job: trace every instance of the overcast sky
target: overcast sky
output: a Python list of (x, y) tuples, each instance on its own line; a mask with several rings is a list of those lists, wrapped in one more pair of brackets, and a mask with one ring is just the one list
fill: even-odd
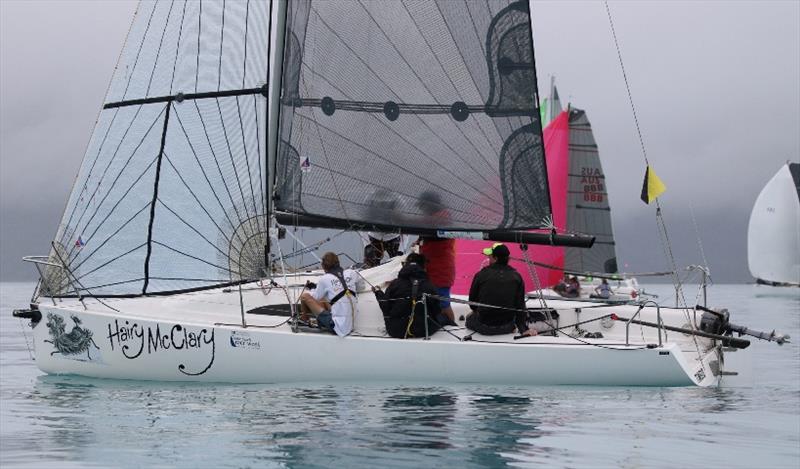
[[(746, 233), (750, 210), (760, 190), (784, 162), (800, 160), (800, 1), (631, 2), (609, 2), (650, 163), (669, 189), (660, 199), (678, 265), (703, 262), (699, 239), (716, 282), (749, 282), (746, 259)], [(4, 280), (36, 278), (34, 267), (19, 262), (22, 255), (47, 253), (96, 119), (135, 9), (135, 1), (32, 1), (0, 0), (0, 277)], [(645, 166), (605, 8), (602, 2), (534, 2), (532, 8), (538, 73), (543, 95), (553, 74), (563, 100), (586, 110), (595, 130), (607, 179), (620, 267), (628, 271), (661, 270), (668, 266), (656, 227), (655, 209), (638, 200)]]

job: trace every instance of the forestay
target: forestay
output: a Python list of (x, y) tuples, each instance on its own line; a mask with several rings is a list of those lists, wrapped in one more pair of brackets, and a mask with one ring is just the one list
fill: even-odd
[(276, 175), (276, 208), (299, 215), (346, 220), (352, 227), (365, 222), (393, 226), (400, 230), (412, 228), (458, 230), (532, 229), (542, 227), (551, 212), (539, 114), (536, 77), (528, 2), (503, 0), (474, 1), (456, 0), (376, 2), (370, 1), (336, 2), (311, 0), (288, 2), (280, 116), (280, 136)]
[[(268, 1), (210, 1), (141, 2), (136, 14), (54, 242), (51, 261), (68, 265), (84, 295), (139, 295), (201, 288), (238, 280), (240, 276), (256, 278), (263, 268), (267, 171), (265, 157), (266, 88), (269, 15)], [(54, 294), (74, 294), (61, 269), (50, 269), (44, 291)]]

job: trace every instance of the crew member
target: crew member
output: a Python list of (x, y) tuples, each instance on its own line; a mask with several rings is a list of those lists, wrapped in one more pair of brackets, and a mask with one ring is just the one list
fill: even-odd
[(537, 335), (536, 330), (527, 326), (527, 314), (525, 310), (525, 289), (524, 282), (520, 274), (508, 264), (510, 253), (509, 249), (502, 243), (496, 243), (492, 247), (484, 249), (484, 255), (490, 256), (490, 264), (479, 271), (472, 280), (469, 297), (470, 302), (476, 302), (487, 306), (470, 306), (473, 311), (467, 318), (466, 327), (484, 335), (510, 334), (516, 329), (523, 336)]

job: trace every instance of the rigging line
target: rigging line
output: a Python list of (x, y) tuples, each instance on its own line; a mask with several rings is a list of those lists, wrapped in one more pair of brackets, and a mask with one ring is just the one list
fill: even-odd
[(207, 238), (198, 230), (189, 223), (184, 219), (175, 211), (165, 204), (164, 201), (159, 198), (157, 201), (165, 208), (183, 223), (198, 235), (227, 259), (227, 260), (232, 261), (231, 257), (226, 253), (220, 249), (216, 244), (212, 242)]
[[(119, 111), (117, 108), (114, 112), (110, 122), (101, 141), (96, 155), (83, 182), (83, 186), (77, 195), (66, 223), (64, 224), (65, 232), (61, 235), (66, 234), (66, 228), (70, 226), (79, 202), (83, 195), (88, 189), (88, 184), (95, 166), (99, 160), (102, 150)], [(86, 153), (88, 154), (88, 147), (91, 143), (91, 139), (87, 145), (87, 149)], [(80, 171), (76, 178), (76, 183), (78, 177), (80, 177)], [(62, 235), (61, 243), (63, 244), (64, 239)], [(94, 128), (97, 129), (97, 121)], [(90, 199), (87, 204), (91, 202)], [(102, 108), (100, 112), (102, 113)]]
[[(345, 219), (352, 228), (352, 223), (349, 216), (340, 191), (336, 182), (336, 178), (334, 176), (334, 171), (330, 170), (329, 173), (331, 177), (331, 181), (335, 191), (337, 199), (341, 207)], [(328, 157), (328, 154), (317, 123), (315, 119), (311, 120), (315, 123), (314, 128), (320, 143), (321, 150), (329, 169), (333, 167)], [(314, 111), (310, 112), (313, 116)]]
[(79, 276), (75, 276), (75, 280), (80, 280), (95, 272), (100, 269), (105, 267), (110, 264), (134, 252), (147, 245), (147, 242), (144, 242), (119, 255), (88, 271), (83, 273)]
[(169, 9), (168, 14), (165, 21), (164, 26), (155, 57), (153, 61), (153, 66), (146, 90), (144, 94), (145, 96), (149, 95), (150, 90), (159, 60), (162, 47), (165, 35), (169, 25), (171, 13), (174, 5), (174, 0), (171, 0)]
[[(377, 80), (379, 82), (396, 97), (400, 98), (385, 81), (381, 79), (379, 74), (372, 69), (342, 38), (338, 33), (331, 28), (317, 12), (314, 12), (320, 21), (353, 55), (356, 58), (370, 71)], [(490, 184), (483, 174), (477, 171), (470, 165), (472, 171), (487, 183), (485, 184)], [(456, 157), (460, 154), (456, 151), (446, 142), (440, 137), (440, 139), (451, 151)], [(376, 117), (378, 120), (395, 133), (399, 135), (399, 133), (381, 119)], [(430, 130), (432, 134), (437, 135), (424, 120), (420, 118), (424, 125)], [(431, 159), (431, 161), (445, 169), (438, 161)], [(465, 163), (470, 164), (465, 161)], [(462, 180), (462, 182), (467, 182)]]
[(128, 74), (128, 79), (127, 83), (122, 95), (122, 99), (124, 99), (130, 86), (132, 79), (137, 67), (139, 58), (149, 31), (154, 14), (157, 7), (157, 4), (154, 3), (144, 32), (137, 52), (135, 57), (133, 66), (129, 72), (129, 74), (127, 68), (125, 73)]
[(261, 139), (260, 132), (261, 134), (261, 127), (259, 121), (258, 103), (257, 98), (253, 97), (253, 111), (255, 119), (256, 133), (255, 137), (257, 148), (258, 174), (260, 194), (259, 200), (262, 202), (261, 213), (265, 213), (265, 230), (268, 223), (266, 219), (266, 214), (267, 196), (264, 187), (264, 173), (262, 167)]
[[(649, 161), (647, 157), (646, 151), (634, 103), (632, 97), (629, 84), (623, 62), (608, 2), (604, 1), (605, 8), (607, 13), (619, 61), (623, 75), (629, 100), (634, 118), (643, 156), (646, 163), (649, 167)], [(673, 272), (677, 271), (676, 265), (671, 245), (661, 209), (660, 202), (656, 198), (657, 217), (657, 221), (660, 221), (660, 228), (663, 228), (663, 240), (666, 244), (666, 249), (668, 250)], [(688, 307), (683, 296), (682, 286), (676, 273), (674, 275), (676, 291), (684, 302), (684, 307), (687, 308), (686, 315), (693, 327), (695, 327), (689, 316)], [(697, 347), (697, 341), (695, 338), (695, 344)]]
[[(111, 234), (103, 241), (98, 245), (92, 249), (90, 253), (86, 256), (78, 263), (70, 268), (74, 271), (76, 271), (106, 244), (110, 240), (114, 237), (126, 226), (145, 210), (151, 204), (148, 202), (131, 217), (126, 221), (115, 231)], [(86, 240), (89, 242), (90, 238)]]
[(247, 47), (248, 43), (249, 21), (249, 14), (250, 0), (247, 0), (246, 3), (245, 26), (244, 37), (243, 71), (242, 84), (242, 88), (244, 88), (246, 83), (247, 69)]
[[(235, 97), (242, 138), (242, 143), (245, 155), (245, 160), (253, 207), (257, 230), (261, 229), (258, 222), (258, 205), (256, 202), (256, 195), (253, 186), (252, 176), (247, 148), (248, 146), (246, 141), (239, 97)], [(247, 48), (249, 28), (249, 12), (250, 0), (246, 2), (244, 41), (242, 88), (245, 86), (247, 75)], [(257, 159), (260, 160), (260, 156), (257, 152)]]
[[(204, 167), (201, 162), (192, 142), (184, 126), (177, 108), (176, 109), (175, 116), (177, 117), (179, 125), (182, 131), (188, 145), (211, 191), (218, 203), (223, 214), (234, 231), (234, 233), (237, 233), (236, 227), (241, 225), (242, 221), (238, 216), (238, 212), (236, 212), (239, 224), (234, 224), (228, 214), (228, 211), (222, 202), (209, 178)], [(227, 191), (226, 181), (222, 178), (223, 187), (224, 185)], [(211, 152), (216, 162), (216, 160), (214, 153), (212, 148)], [(180, 175), (180, 173), (173, 165), (173, 169)], [(231, 238), (225, 237), (231, 242)], [(184, 183), (188, 189), (188, 184)], [(194, 194), (190, 188), (190, 193)], [(239, 241), (243, 241), (241, 237)]]
[(246, 198), (244, 194), (238, 168), (237, 170), (237, 165), (233, 158), (233, 151), (231, 147), (226, 125), (225, 124), (225, 119), (223, 116), (219, 99), (215, 99), (225, 142), (228, 150), (228, 154), (234, 174), (235, 179), (241, 195), (246, 218), (243, 222), (248, 222), (252, 230), (252, 218), (248, 210)]
[[(385, 127), (407, 144), (418, 152), (427, 159), (452, 175), (451, 170), (442, 165), (437, 159), (429, 155), (421, 148), (409, 140), (403, 135), (393, 128), (382, 118), (375, 116), (375, 120), (380, 124)], [(455, 177), (463, 183), (488, 199), (501, 205), (503, 203), (488, 193), (484, 192), (478, 188), (472, 186), (458, 176)], [(343, 95), (349, 98), (349, 96), (323, 76), (318, 74), (306, 64), (303, 64), (311, 73), (325, 81), (330, 86)], [(334, 132), (330, 128), (323, 125), (316, 124), (353, 143), (356, 142), (345, 137), (341, 134)], [(442, 142), (446, 144), (433, 130), (424, 120), (420, 119), (423, 124), (430, 130), (433, 135), (439, 138)], [(387, 162), (391, 161), (382, 158), (377, 154), (363, 147), (362, 147), (373, 155)], [(419, 176), (401, 167), (399, 167), (413, 176), (417, 177)], [(302, 113), (296, 112), (298, 116), (304, 117)]]
[(194, 104), (208, 144), (212, 157), (212, 158), (219, 173), (221, 182), (222, 182), (231, 203), (231, 205), (236, 215), (238, 221), (238, 225), (233, 225), (234, 229), (242, 224), (243, 221), (236, 205), (232, 197), (231, 191), (223, 174), (217, 157), (210, 139), (209, 133), (202, 114), (196, 101), (195, 100)]
[(147, 232), (147, 248), (144, 263), (144, 274), (145, 278), (142, 290), (142, 294), (146, 294), (149, 281), (149, 275), (150, 261), (152, 250), (152, 239), (154, 222), (155, 218), (156, 204), (160, 182), (161, 164), (163, 159), (164, 149), (166, 142), (169, 118), (171, 113), (172, 104), (168, 103), (166, 106), (164, 122), (155, 172), (153, 188), (153, 195), (150, 207), (150, 217)]
[(222, 66), (222, 62), (224, 42), (225, 15), (226, 5), (226, 0), (222, 0), (222, 14), (221, 18), (220, 39), (219, 55), (218, 68), (218, 86), (217, 90), (219, 91), (221, 87)]
[[(82, 231), (87, 229), (107, 199), (111, 194), (112, 190), (129, 164), (156, 124), (165, 110), (162, 110), (156, 117), (150, 127), (137, 145), (133, 150), (131, 154), (111, 184), (106, 193), (97, 205), (94, 211), (81, 230)], [(83, 214), (76, 224), (72, 234), (73, 236), (78, 230), (78, 226), (83, 218)], [(74, 244), (67, 256), (68, 260), (71, 256), (75, 249)], [(113, 206), (116, 208), (122, 199), (121, 199)], [(98, 182), (98, 190), (100, 186)]]
[[(352, 229), (352, 222), (349, 217), (340, 191), (336, 182), (333, 171), (329, 171), (331, 178), (331, 182), (336, 193), (336, 197), (341, 207), (345, 219)], [(314, 117), (310, 119), (315, 125), (313, 126), (319, 140), (320, 147), (328, 168), (332, 168), (332, 166), (323, 140), (319, 129), (319, 125)], [(304, 83), (304, 90), (308, 95), (308, 83)], [(315, 112), (313, 109), (310, 114), (314, 116)], [(295, 237), (295, 243), (297, 240)], [(283, 257), (281, 260), (284, 261)], [(296, 250), (296, 245), (294, 247)]]
[[(109, 159), (98, 180), (97, 184), (85, 205), (78, 219), (75, 223), (74, 230), (67, 236), (61, 240), (63, 244), (66, 239), (71, 239), (74, 235), (77, 229), (77, 225), (81, 223), (89, 208), (89, 206), (100, 189), (107, 173), (113, 162), (114, 163), (121, 147), (127, 136), (134, 124), (142, 108), (140, 105), (137, 109), (121, 138)], [(160, 117), (160, 113), (155, 119), (146, 133), (145, 138), (148, 134)], [(99, 149), (97, 159), (99, 159), (102, 149)], [(108, 127), (110, 132), (111, 126)], [(124, 170), (124, 166), (120, 172)], [(67, 234), (66, 229), (64, 235)]]
[(633, 101), (627, 76), (622, 57), (609, 6), (607, 1), (604, 1), (605, 8), (608, 16), (609, 22), (621, 69), (626, 87), (629, 103), (631, 107), (638, 136), (640, 143), (643, 156), (646, 163), (649, 167), (649, 164), (640, 126), (635, 106)]
[[(209, 282), (218, 283), (229, 282), (229, 279), (217, 279), (195, 278), (173, 277), (152, 277), (150, 278), (155, 280), (174, 281), (197, 282)], [(214, 302), (209, 301), (205, 303), (213, 304)], [(195, 301), (200, 301), (198, 300), (192, 300)]]
[[(242, 117), (241, 109), (238, 96), (236, 99), (236, 106), (239, 119), (243, 150), (244, 150), (244, 157), (246, 165), (246, 172), (250, 189), (250, 192), (253, 204), (254, 218), (258, 216), (258, 206), (256, 202), (254, 187), (253, 186), (252, 175), (247, 147), (248, 145), (245, 136), (244, 125)], [(245, 207), (246, 209), (246, 202)]]
[[(367, 14), (383, 35), (386, 40), (400, 57), (410, 70), (423, 86), (428, 93), (432, 100), (436, 100), (434, 93), (432, 91), (397, 47), (391, 40), (384, 30), (364, 4), (362, 0), (358, 0), (359, 5)], [(408, 14), (411, 21), (415, 26), (420, 35), (439, 64), (443, 73), (447, 78), (456, 93), (459, 91), (432, 48), (414, 20), (405, 4), (401, 4)], [(463, 136), (465, 141), (469, 143), (474, 149), (476, 154), (482, 156), (483, 154), (471, 140), (461, 127), (457, 125), (453, 125)], [(477, 174), (481, 176), (488, 185), (489, 181), (484, 176), (483, 172), (479, 171), (468, 162), (468, 166)], [(488, 160), (485, 157), (480, 159), (485, 162), (489, 170), (494, 171)], [(450, 150), (455, 154), (460, 154), (455, 150), (448, 143), (441, 139)]]
[(232, 270), (225, 267), (219, 266), (204, 259), (189, 254), (155, 240), (151, 242), (176, 253), (184, 256), (198, 261), (208, 265), (219, 269), (222, 271), (227, 272), (231, 274), (235, 274), (236, 272)]
[(198, 90), (199, 76), (199, 63), (201, 52), (201, 44), (202, 20), (202, 4), (203, 0), (199, 0), (198, 28), (197, 43), (196, 65), (195, 82), (195, 92), (199, 91)]
[(208, 211), (204, 205), (199, 199), (193, 190), (191, 189), (186, 181), (177, 169), (165, 151), (164, 156), (169, 165), (193, 197), (199, 206), (209, 218), (222, 235), (226, 242), (230, 245), (232, 242), (232, 240), (227, 234), (219, 225), (214, 218)]
[[(263, 135), (265, 147), (263, 155), (263, 162), (264, 168), (262, 174), (262, 156), (260, 148), (262, 128), (259, 123), (257, 100), (253, 102), (257, 128), (256, 135), (259, 160), (259, 181), (261, 188), (261, 192), (263, 199), (263, 209), (265, 216), (264, 222), (267, 233), (270, 225), (269, 212), (270, 205), (269, 194), (270, 186), (267, 180), (271, 170), (269, 167), (268, 144), (269, 133), (267, 129), (269, 125), (268, 114), (271, 103), (270, 102), (269, 92), (267, 92), (264, 116), (264, 124)], [(266, 73), (266, 81), (268, 84), (271, 80), (271, 53), (273, 48), (272, 37), (272, 28), (273, 2), (269, 2), (267, 22)], [(268, 265), (268, 256), (269, 236), (265, 246), (265, 265)], [(277, 139), (276, 149), (280, 141), (280, 133)]]
[[(87, 292), (91, 289), (98, 289), (105, 288), (110, 286), (114, 286), (143, 281), (143, 277), (139, 277), (141, 278), (127, 280), (108, 283), (84, 288)], [(92, 296), (93, 298), (97, 298), (97, 296)]]
[[(352, 139), (339, 133), (324, 125), (317, 123), (318, 127), (322, 128), (357, 147), (372, 155), (378, 159), (416, 178), (420, 179), (460, 200), (467, 202), (470, 206), (474, 205), (487, 210), (492, 214), (498, 207), (489, 207), (479, 203), (475, 200), (472, 200), (445, 187), (440, 186), (422, 175), (413, 172), (407, 168), (391, 160), (386, 159)], [(468, 184), (462, 180), (466, 186), (478, 193), (486, 195), (478, 189)], [(294, 114), (302, 119), (314, 121), (300, 113)], [(450, 174), (450, 170), (442, 166), (442, 168)]]
[(182, 32), (185, 19), (186, 7), (188, 0), (184, 0), (179, 31), (179, 34), (175, 50), (175, 59), (173, 64), (173, 68), (172, 75), (170, 82), (169, 94), (171, 95), (173, 90), (176, 71), (178, 58), (180, 55), (180, 45), (182, 37)]
[(695, 216), (692, 202), (690, 197), (689, 199), (689, 205), (690, 213), (698, 243), (699, 248), (703, 262), (704, 267), (708, 268), (709, 265), (704, 252), (702, 240), (700, 235), (699, 230)]
[[(98, 160), (117, 115), (119, 111), (115, 111), (98, 148), (97, 154), (90, 168), (80, 192), (82, 195), (88, 188), (88, 181)], [(128, 29), (125, 39), (123, 43), (128, 45), (128, 41), (141, 5), (140, 3), (137, 7)], [(64, 223), (64, 232), (69, 227), (78, 204), (80, 199), (79, 195), (71, 209), (66, 225)], [(115, 73), (121, 62), (124, 48), (120, 50), (115, 67)], [(108, 84), (104, 96), (108, 98), (111, 86), (114, 81), (113, 75)], [(95, 120), (95, 124), (93, 132), (96, 131), (103, 109), (101, 108)], [(87, 143), (84, 152), (87, 156), (91, 143), (91, 138)], [(78, 181), (78, 175), (73, 183), (73, 191)], [(66, 214), (69, 202), (68, 198), (64, 213)], [(62, 215), (62, 221), (67, 217)], [(63, 236), (61, 241), (63, 245)]]

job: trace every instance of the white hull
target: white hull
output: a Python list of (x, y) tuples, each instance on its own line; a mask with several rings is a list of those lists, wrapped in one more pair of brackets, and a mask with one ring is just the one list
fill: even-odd
[[(165, 297), (103, 300), (121, 312), (112, 311), (95, 300), (85, 300), (87, 310), (76, 299), (48, 305), (42, 297), (39, 309), (44, 317), (34, 329), (37, 366), (45, 372), (117, 379), (251, 383), (362, 381), (454, 383), (503, 383), (533, 385), (575, 384), (580, 385), (703, 386), (717, 384), (722, 350), (711, 340), (670, 333), (663, 347), (645, 348), (659, 344), (655, 329), (631, 325), (629, 346), (625, 346), (625, 324), (618, 320), (604, 327), (597, 321), (581, 326), (584, 330), (603, 332), (604, 339), (577, 339), (565, 335), (533, 337), (515, 341), (512, 336), (473, 336), (471, 341), (458, 341), (471, 331), (456, 327), (434, 334), (429, 340), (417, 339), (399, 340), (383, 336), (381, 316), (373, 295), (365, 291), (360, 298), (355, 334), (345, 338), (313, 331), (292, 332), (284, 316), (247, 314), (248, 327), (242, 327), (238, 290), (216, 290)], [(91, 331), (93, 342), (74, 354), (57, 352), (48, 322), (57, 315), (64, 319), (66, 334), (76, 327)], [(558, 308), (561, 326), (612, 313), (628, 318), (636, 312), (636, 306), (584, 309), (577, 317), (575, 309), (592, 305), (572, 302), (560, 305), (551, 302), (550, 306)], [(268, 293), (250, 284), (243, 294), (246, 308), (287, 302), (287, 293), (295, 298), (301, 290), (274, 288)], [(684, 311), (661, 309), (666, 323), (681, 326), (687, 321)], [(655, 311), (644, 310), (639, 319), (655, 322)], [(464, 313), (464, 305), (456, 305), (456, 315)], [(576, 336), (572, 328), (566, 333)]]

